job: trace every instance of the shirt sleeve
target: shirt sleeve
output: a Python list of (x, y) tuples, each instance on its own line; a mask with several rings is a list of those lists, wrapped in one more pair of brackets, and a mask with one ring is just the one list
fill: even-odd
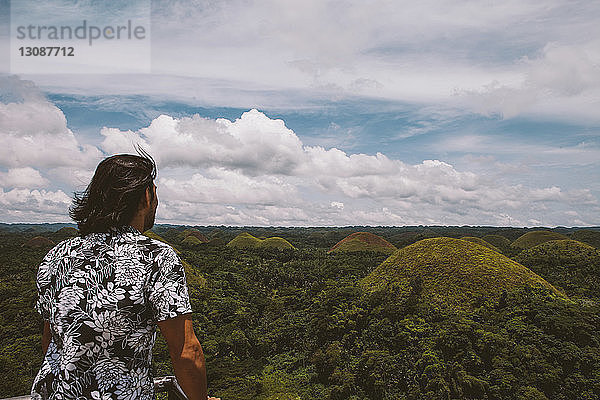
[(147, 296), (151, 307), (154, 320), (158, 322), (184, 314), (192, 313), (188, 292), (184, 268), (179, 258), (172, 248), (166, 246), (163, 251), (156, 256), (153, 262), (147, 287)]
[(51, 271), (50, 269), (53, 258), (54, 248), (44, 257), (38, 268), (36, 280), (37, 293), (38, 297), (34, 307), (37, 312), (41, 315), (44, 320), (50, 320), (50, 308), (48, 304), (48, 298), (47, 294), (51, 281)]

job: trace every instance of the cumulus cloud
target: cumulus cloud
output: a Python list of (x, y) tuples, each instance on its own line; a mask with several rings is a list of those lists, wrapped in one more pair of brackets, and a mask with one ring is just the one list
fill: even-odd
[(44, 98), (31, 82), (19, 80), (15, 77), (0, 78), (0, 135), (2, 139), (2, 145), (0, 149), (0, 166), (11, 168), (36, 167), (59, 167), (64, 166), (73, 167), (94, 165), (102, 155), (95, 146), (79, 143), (73, 132), (67, 127), (66, 119), (62, 111)]
[(210, 168), (205, 175), (195, 173), (188, 179), (161, 178), (159, 182), (161, 194), (168, 198), (196, 203), (221, 204), (252, 204), (273, 205), (284, 204), (288, 205), (297, 203), (298, 192), (295, 186), (275, 176), (264, 176), (260, 178), (247, 176), (237, 171), (229, 171), (222, 168)]
[(45, 222), (64, 221), (67, 214), (71, 199), (61, 190), (55, 191), (20, 189), (17, 188), (6, 191), (0, 187), (0, 203), (2, 211), (0, 211), (0, 217), (3, 221), (10, 222)]
[(182, 222), (184, 216), (216, 223), (279, 224), (416, 224), (420, 223), (477, 224), (485, 221), (490, 224), (528, 224), (532, 213), (547, 212), (558, 205), (566, 204), (583, 208), (597, 206), (597, 200), (589, 190), (564, 190), (557, 186), (537, 188), (516, 184), (501, 183), (484, 175), (458, 169), (449, 163), (437, 160), (426, 160), (417, 164), (409, 164), (382, 154), (350, 154), (338, 149), (304, 145), (298, 136), (280, 120), (273, 120), (257, 110), (250, 110), (234, 121), (205, 119), (198, 116), (179, 118), (163, 115), (157, 118), (147, 127), (134, 132), (103, 128), (104, 140), (101, 145), (105, 152), (131, 151), (133, 143), (143, 143), (155, 156), (160, 166), (159, 197), (163, 198), (164, 209), (158, 214), (164, 218)]
[(48, 180), (42, 177), (39, 171), (29, 167), (22, 168), (16, 168), (10, 169), (6, 172), (0, 172), (0, 187), (22, 188), (35, 187), (44, 187), (48, 185)]

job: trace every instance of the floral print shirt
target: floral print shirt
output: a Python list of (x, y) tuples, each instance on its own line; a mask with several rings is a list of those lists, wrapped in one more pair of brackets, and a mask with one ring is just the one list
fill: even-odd
[(169, 245), (146, 237), (130, 226), (123, 226), (104, 233), (95, 233), (66, 240), (60, 243), (47, 254), (39, 267), (37, 276), (38, 298), (36, 309), (50, 323), (52, 339), (32, 387), (32, 398), (65, 399), (154, 399), (153, 378), (151, 374), (152, 349), (156, 335), (156, 322), (192, 312), (187, 289), (184, 269), (177, 255)]

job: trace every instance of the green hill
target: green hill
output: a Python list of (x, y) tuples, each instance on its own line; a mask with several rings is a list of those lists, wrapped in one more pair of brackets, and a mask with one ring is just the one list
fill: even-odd
[(240, 248), (257, 248), (260, 243), (260, 240), (249, 233), (245, 232), (239, 234), (226, 245), (227, 247)]
[(261, 240), (258, 247), (261, 248), (277, 249), (281, 250), (286, 249), (295, 249), (287, 240), (280, 237), (270, 237), (265, 239)]
[(492, 244), (483, 239), (478, 237), (466, 236), (461, 238), (461, 240), (469, 241), (470, 242), (475, 243), (488, 248), (497, 252), (501, 253), (501, 250)]
[(442, 236), (441, 235), (428, 228), (417, 231), (412, 231), (399, 233), (394, 235), (389, 238), (389, 241), (398, 248), (401, 248), (414, 243), (420, 240)]
[(497, 248), (501, 250), (504, 250), (509, 248), (511, 244), (511, 241), (507, 238), (501, 235), (493, 234), (489, 234), (491, 235), (486, 235), (482, 237), (482, 239), (491, 244)]
[(342, 252), (369, 251), (390, 254), (397, 250), (396, 247), (380, 236), (367, 232), (355, 232), (340, 241), (329, 250), (329, 253)]
[(543, 279), (522, 265), (501, 254), (476, 244), (463, 240), (443, 237), (422, 240), (397, 251), (360, 282), (366, 290), (382, 289), (389, 286), (394, 286), (402, 293), (418, 293), (424, 301), (445, 307), (459, 309), (468, 308), (479, 300), (498, 296), (505, 290), (523, 286), (536, 286), (543, 287), (558, 295), (558, 291)]
[(187, 237), (191, 236), (195, 237), (203, 243), (205, 243), (209, 241), (209, 239), (197, 229), (192, 228), (188, 228), (178, 234), (177, 238), (181, 241), (185, 240)]
[(62, 228), (61, 228), (55, 232), (56, 234), (65, 236), (69, 237), (73, 237), (78, 235), (78, 231), (76, 228), (72, 227), (64, 227)]
[(600, 250), (586, 244), (572, 240), (557, 240), (547, 242), (522, 251), (516, 258), (518, 262), (528, 267), (554, 285), (562, 287), (569, 296), (579, 296), (600, 298)]
[(530, 248), (551, 240), (559, 240), (570, 239), (562, 234), (550, 231), (544, 230), (539, 231), (535, 231), (529, 232), (521, 236), (512, 243), (511, 246), (518, 249), (525, 249)]
[(187, 246), (196, 246), (206, 242), (203, 241), (196, 237), (195, 235), (191, 234), (185, 238), (181, 243)]
[(574, 232), (571, 236), (572, 239), (585, 243), (598, 249), (600, 249), (600, 231), (585, 229), (581, 229), (583, 230), (578, 230)]
[(188, 285), (195, 289), (200, 288), (206, 288), (207, 282), (205, 278), (197, 271), (195, 267), (194, 267), (185, 260), (181, 259), (182, 264), (184, 268)]
[(207, 243), (208, 246), (225, 246), (227, 243), (223, 238), (219, 237), (212, 237)]
[(22, 245), (24, 246), (34, 248), (50, 248), (54, 246), (55, 244), (53, 241), (45, 237), (41, 236), (37, 236), (30, 239)]
[(243, 232), (238, 235), (228, 243), (227, 242), (227, 247), (238, 248), (262, 248), (277, 249), (281, 250), (286, 249), (295, 249), (287, 240), (279, 237), (273, 237), (264, 239), (260, 239), (255, 237), (247, 232)]

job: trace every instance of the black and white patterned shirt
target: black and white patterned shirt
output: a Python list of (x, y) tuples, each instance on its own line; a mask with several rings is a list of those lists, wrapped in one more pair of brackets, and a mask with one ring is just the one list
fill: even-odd
[(50, 322), (52, 339), (32, 388), (32, 398), (67, 399), (154, 399), (153, 378), (151, 374), (152, 348), (156, 337), (156, 322), (192, 312), (182, 263), (172, 248), (166, 244), (146, 237), (129, 225), (112, 229), (107, 233), (94, 233), (61, 242), (46, 255), (38, 270), (37, 283), (39, 297), (36, 307), (44, 319)]

